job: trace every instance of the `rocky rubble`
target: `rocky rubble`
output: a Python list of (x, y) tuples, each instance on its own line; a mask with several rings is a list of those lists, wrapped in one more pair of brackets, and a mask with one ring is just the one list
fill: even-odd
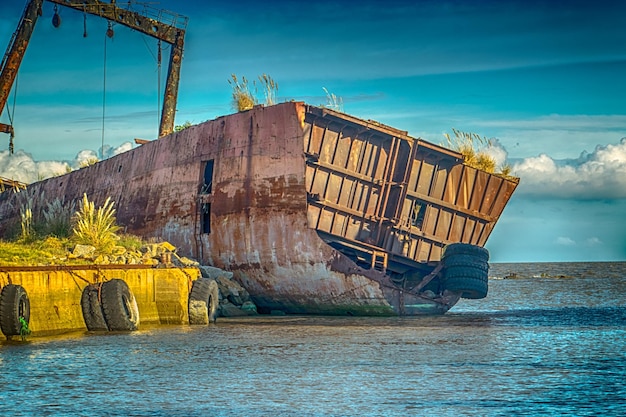
[(220, 295), (220, 305), (218, 313), (223, 317), (232, 317), (253, 315), (257, 314), (257, 309), (255, 304), (251, 301), (249, 293), (233, 279), (233, 273), (210, 266), (199, 266), (202, 276), (206, 278), (214, 279), (218, 284)]
[(120, 246), (115, 246), (109, 255), (97, 254), (95, 246), (77, 244), (68, 256), (68, 259), (80, 259), (87, 260), (100, 265), (115, 264), (147, 265), (158, 266), (156, 265), (171, 266), (197, 266), (198, 263), (190, 259), (183, 257), (179, 257), (176, 253), (176, 247), (167, 242), (145, 244), (136, 250), (130, 250)]

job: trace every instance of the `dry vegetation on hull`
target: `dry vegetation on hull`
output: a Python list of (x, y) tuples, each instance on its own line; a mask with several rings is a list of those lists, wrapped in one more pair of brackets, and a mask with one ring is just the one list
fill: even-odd
[(453, 128), (453, 137), (446, 133), (443, 135), (447, 138), (445, 146), (462, 154), (464, 158), (464, 162), (471, 167), (490, 173), (498, 174), (510, 179), (517, 179), (511, 175), (511, 166), (506, 164), (498, 168), (496, 160), (488, 151), (493, 147), (493, 141), (474, 133), (461, 131)]
[(167, 242), (153, 243), (144, 243), (136, 247), (135, 243), (141, 241), (135, 236), (125, 236), (119, 241), (120, 245), (113, 247), (109, 253), (105, 254), (99, 253), (93, 245), (72, 244), (69, 239), (61, 239), (50, 237), (43, 240), (28, 243), (0, 241), (0, 266), (42, 266), (65, 265), (108, 265), (112, 264), (121, 265), (138, 265), (155, 266), (159, 264), (172, 265), (180, 267), (187, 266), (198, 266), (197, 262), (184, 257), (179, 257), (175, 252), (174, 246)]

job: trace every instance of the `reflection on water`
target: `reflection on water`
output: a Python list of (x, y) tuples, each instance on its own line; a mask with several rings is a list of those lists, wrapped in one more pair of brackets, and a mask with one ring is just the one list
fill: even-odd
[(625, 276), (584, 275), (566, 279), (541, 277), (541, 267), (525, 278), (492, 280), (487, 300), (464, 300), (446, 316), (421, 318), (278, 317), (221, 320), (208, 327), (177, 326), (143, 329), (137, 333), (79, 334), (0, 345), (0, 402), (11, 415), (212, 416), (314, 416), (497, 415), (620, 415), (626, 392), (626, 355), (623, 344), (626, 339)]

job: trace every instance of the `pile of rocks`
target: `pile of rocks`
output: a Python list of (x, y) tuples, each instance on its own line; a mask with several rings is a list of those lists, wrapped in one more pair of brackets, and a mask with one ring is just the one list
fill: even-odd
[(251, 301), (249, 293), (233, 279), (233, 273), (215, 267), (207, 266), (199, 266), (203, 278), (213, 279), (217, 282), (220, 294), (220, 304), (218, 312), (221, 317), (233, 317), (253, 315), (257, 315), (257, 306)]
[(136, 250), (130, 250), (120, 246), (115, 246), (109, 255), (97, 254), (95, 246), (77, 244), (68, 256), (68, 259), (81, 259), (89, 261), (99, 265), (116, 264), (149, 265), (155, 266), (160, 265), (167, 266), (192, 267), (200, 265), (196, 261), (183, 257), (177, 255), (175, 246), (167, 242), (145, 244)]

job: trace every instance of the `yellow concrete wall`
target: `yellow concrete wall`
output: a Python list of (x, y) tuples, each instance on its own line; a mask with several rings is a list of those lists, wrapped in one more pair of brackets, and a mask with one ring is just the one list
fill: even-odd
[(24, 287), (29, 297), (31, 314), (29, 326), (32, 332), (32, 336), (53, 334), (65, 331), (86, 329), (82, 314), (80, 302), (83, 289), (89, 284), (119, 278), (125, 281), (136, 298), (140, 316), (140, 325), (145, 324), (181, 324), (188, 323), (188, 297), (192, 281), (200, 276), (199, 270), (194, 268), (179, 269), (175, 268), (109, 269), (104, 270), (92, 269), (69, 270), (43, 269), (34, 271), (0, 271), (0, 288), (8, 284), (18, 284)]

